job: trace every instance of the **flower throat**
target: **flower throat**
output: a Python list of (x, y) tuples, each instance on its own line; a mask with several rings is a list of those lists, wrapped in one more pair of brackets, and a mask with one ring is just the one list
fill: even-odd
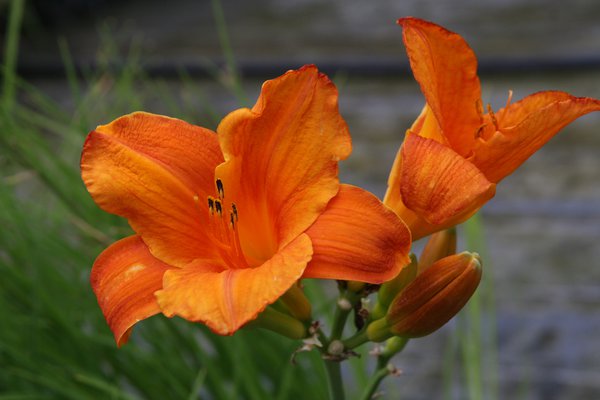
[[(209, 195), (207, 198), (209, 229), (216, 240), (214, 242), (220, 255), (230, 268), (248, 268), (248, 263), (243, 253), (239, 237), (238, 226), (239, 217), (237, 208), (234, 202), (230, 202), (228, 210), (228, 218), (225, 211), (226, 207), (224, 186), (221, 180), (217, 178), (216, 183), (217, 199)], [(198, 202), (198, 197), (195, 195), (195, 201)]]

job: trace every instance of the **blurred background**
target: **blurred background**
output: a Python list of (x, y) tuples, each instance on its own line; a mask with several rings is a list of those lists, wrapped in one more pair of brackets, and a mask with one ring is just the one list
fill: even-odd
[[(315, 355), (300, 355), (298, 365), (291, 365), (288, 358), (297, 345), (260, 331), (239, 332), (232, 338), (219, 338), (194, 325), (157, 316), (137, 327), (129, 344), (118, 351), (88, 285), (90, 264), (106, 245), (129, 232), (125, 223), (96, 209), (79, 179), (78, 158), (86, 132), (123, 114), (139, 109), (174, 116), (214, 129), (222, 116), (237, 107), (253, 104), (264, 80), (312, 62), (332, 77), (340, 92), (340, 109), (353, 134), (354, 154), (342, 165), (342, 180), (384, 195), (388, 173), (404, 133), (421, 110), (424, 100), (410, 72), (396, 19), (405, 15), (428, 19), (463, 35), (479, 58), (484, 102), (497, 109), (505, 105), (509, 90), (514, 90), (513, 101), (540, 90), (560, 89), (575, 95), (600, 98), (600, 2), (543, 0), (379, 1), (341, 0), (171, 1), (61, 0), (0, 0), (1, 53), (3, 69), (0, 135), (0, 399), (67, 398), (200, 398), (204, 399), (323, 398), (326, 394)], [(399, 378), (388, 378), (383, 387), (386, 399), (600, 399), (600, 162), (600, 113), (577, 120), (498, 186), (498, 194), (462, 232), (461, 248), (483, 253), (485, 282), (467, 309), (440, 332), (412, 342), (393, 362), (404, 372)], [(353, 387), (361, 387), (367, 377), (359, 370), (371, 364), (365, 350), (363, 356), (343, 369)], [(335, 295), (335, 285), (309, 283), (307, 289), (318, 307)]]

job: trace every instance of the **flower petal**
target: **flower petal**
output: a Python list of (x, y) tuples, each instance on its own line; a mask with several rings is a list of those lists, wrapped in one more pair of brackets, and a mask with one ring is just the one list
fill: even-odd
[(162, 287), (163, 274), (172, 267), (155, 258), (150, 254), (147, 247), (138, 236), (131, 236), (114, 243), (99, 255), (92, 268), (90, 282), (108, 324), (113, 333), (118, 346), (125, 344), (135, 323), (160, 312), (158, 305), (155, 299), (154, 292)]
[(450, 147), (450, 145), (447, 140), (443, 135), (437, 120), (430, 106), (426, 103), (419, 116), (415, 121), (409, 130), (410, 133), (417, 134), (422, 137), (435, 140), (438, 142)]
[(398, 20), (403, 29), (403, 38), (413, 73), (420, 85), (422, 91), (438, 122), (443, 134), (456, 152), (463, 156), (468, 154), (472, 146), (476, 133), (482, 122), (480, 82), (477, 73), (477, 60), (472, 50), (461, 36), (432, 23), (411, 17)]
[[(498, 182), (510, 174), (546, 143), (564, 127), (583, 115), (595, 111), (600, 111), (600, 101), (595, 99), (571, 96), (567, 93), (555, 91), (546, 91), (531, 95), (501, 110), (495, 115), (498, 127), (492, 134), (485, 134), (475, 143), (474, 154), (471, 160), (486, 176), (492, 182)], [(488, 127), (494, 125), (490, 123)]]
[(427, 222), (422, 215), (417, 213), (406, 206), (402, 199), (401, 187), (402, 183), (401, 179), (402, 173), (402, 156), (401, 158), (402, 147), (401, 147), (392, 170), (394, 173), (390, 175), (388, 182), (388, 188), (384, 198), (383, 203), (397, 214), (409, 228), (413, 242), (430, 234), (446, 228), (446, 225), (437, 225)]
[(401, 165), (402, 161), (400, 156), (397, 157), (398, 162), (393, 165), (400, 165), (397, 172), (398, 179), (392, 184), (388, 182), (388, 187), (383, 202), (387, 207), (394, 211), (394, 212), (408, 227), (411, 233), (412, 240), (415, 241), (442, 228), (438, 226), (427, 223), (423, 218), (405, 205), (402, 199), (402, 194), (400, 189), (401, 185)]
[(215, 132), (208, 129), (193, 125), (181, 120), (165, 116), (142, 112), (137, 112), (121, 117), (107, 125), (99, 126), (95, 131), (110, 136), (126, 145), (136, 152), (157, 161), (161, 164), (188, 187), (200, 195), (212, 194), (215, 190), (214, 173), (214, 168), (224, 160)]
[(381, 283), (394, 277), (410, 261), (408, 256), (411, 242), (410, 232), (404, 223), (376, 197), (367, 191), (348, 185), (341, 185), (338, 195), (332, 199), (325, 210), (307, 231), (313, 243), (314, 255), (304, 274), (304, 278), (317, 278), (351, 280), (373, 283)]
[[(402, 146), (400, 146), (395, 159), (388, 178), (388, 186), (384, 198), (383, 203), (394, 211), (412, 229), (413, 241), (427, 234), (438, 230), (438, 227), (427, 223), (418, 215), (414, 212), (406, 207), (402, 200), (401, 190), (402, 162)], [(430, 107), (426, 103), (424, 108), (409, 130), (406, 135), (414, 134), (421, 137), (434, 140), (448, 147), (447, 141), (441, 133), (438, 123)]]
[(212, 258), (214, 251), (205, 229), (208, 213), (198, 209), (197, 198), (204, 204), (207, 191), (214, 193), (214, 168), (222, 160), (215, 133), (175, 119), (143, 113), (136, 113), (118, 119), (108, 125), (99, 127), (90, 133), (84, 145), (81, 162), (82, 178), (94, 200), (104, 210), (127, 218), (133, 229), (141, 236), (153, 255), (170, 264), (182, 266), (197, 258)]
[(292, 286), (301, 276), (312, 255), (312, 247), (309, 237), (302, 234), (262, 265), (255, 268), (229, 269), (222, 271), (209, 271), (211, 266), (197, 264), (181, 269), (169, 270), (164, 277), (164, 288), (156, 293), (157, 299), (164, 314), (168, 316), (178, 315), (188, 320), (203, 322), (216, 333), (229, 336), (246, 323), (255, 318), (269, 304), (274, 302)]
[(338, 161), (347, 157), (351, 150), (351, 142), (346, 124), (338, 112), (337, 90), (330, 80), (313, 66), (305, 66), (299, 70), (291, 71), (276, 79), (264, 83), (260, 97), (252, 110), (240, 109), (226, 116), (218, 127), (219, 138), (226, 162), (218, 168), (216, 174), (224, 182), (226, 195), (235, 203), (239, 212), (239, 224), (240, 238), (246, 255), (258, 265), (309, 227), (323, 210), (328, 202), (338, 191)]
[[(403, 204), (428, 223), (435, 226), (434, 231), (455, 225), (467, 219), (495, 194), (495, 188), (476, 167), (449, 148), (444, 146), (433, 140), (423, 138), (413, 134), (408, 134), (402, 146), (402, 161), (400, 181), (400, 192)], [(404, 221), (409, 224), (414, 240), (432, 232), (422, 232), (422, 228), (413, 225), (408, 221)]]

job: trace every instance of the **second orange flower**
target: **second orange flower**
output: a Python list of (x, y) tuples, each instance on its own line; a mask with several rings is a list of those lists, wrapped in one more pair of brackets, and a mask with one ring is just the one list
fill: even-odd
[(384, 202), (398, 213), (409, 226), (415, 240), (434, 232), (461, 223), (471, 216), (495, 194), (496, 184), (510, 174), (564, 127), (584, 114), (600, 110), (600, 100), (577, 97), (558, 91), (546, 91), (537, 93), (511, 104), (509, 99), (506, 106), (495, 113), (488, 106), (488, 112), (484, 113), (475, 54), (461, 36), (435, 24), (415, 18), (403, 18), (397, 22), (402, 26), (404, 41), (413, 73), (425, 97), (426, 103), (421, 114), (407, 132), (392, 169)]

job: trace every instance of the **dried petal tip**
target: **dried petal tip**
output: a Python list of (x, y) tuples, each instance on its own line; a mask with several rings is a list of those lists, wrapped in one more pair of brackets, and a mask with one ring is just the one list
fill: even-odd
[(405, 337), (419, 337), (427, 335), (440, 328), (460, 311), (475, 291), (481, 279), (482, 267), (480, 256), (476, 253), (463, 252), (458, 254), (446, 257), (436, 262), (422, 273), (396, 297), (390, 306), (386, 318), (391, 333)]
[[(482, 266), (482, 263), (480, 255), (476, 252), (470, 253), (472, 257), (473, 257), (472, 262), (472, 266), (473, 268), (481, 270)], [(470, 254), (468, 252), (464, 252), (468, 254)]]

